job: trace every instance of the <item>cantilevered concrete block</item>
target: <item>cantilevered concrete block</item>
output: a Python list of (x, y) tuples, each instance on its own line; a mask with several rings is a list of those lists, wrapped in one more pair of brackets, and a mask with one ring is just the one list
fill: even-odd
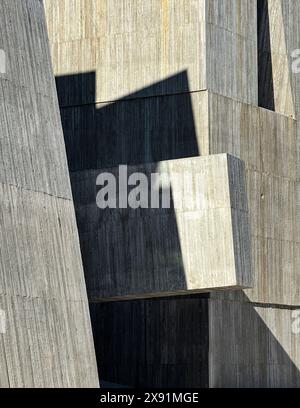
[[(228, 288), (237, 289), (251, 286), (252, 282), (250, 259), (250, 246), (248, 224), (248, 212), (243, 163), (232, 156), (221, 155), (173, 160), (128, 167), (128, 177), (132, 178), (134, 173), (143, 174), (148, 181), (156, 174), (161, 183), (149, 185), (148, 200), (143, 202), (144, 207), (152, 205), (153, 208), (129, 208), (130, 198), (133, 193), (132, 187), (128, 188), (129, 199), (127, 208), (111, 208), (101, 209), (96, 207), (96, 180), (99, 172), (95, 171), (76, 173), (74, 180), (74, 197), (77, 203), (77, 220), (82, 238), (82, 253), (89, 273), (86, 277), (91, 300), (161, 296)], [(120, 168), (105, 169), (119, 180)], [(160, 208), (153, 207), (159, 188)], [(170, 206), (167, 198), (170, 190)], [(120, 195), (117, 199), (118, 206)]]

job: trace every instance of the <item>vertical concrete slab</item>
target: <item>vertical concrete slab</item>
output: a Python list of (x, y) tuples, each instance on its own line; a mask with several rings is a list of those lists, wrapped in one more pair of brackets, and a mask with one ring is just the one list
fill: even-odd
[(98, 387), (98, 377), (76, 222), (68, 171), (67, 162), (52, 68), (43, 4), (38, 0), (3, 0), (0, 4), (0, 46), (6, 53), (6, 72), (0, 76), (0, 298), (1, 317), (5, 320), (5, 329), (0, 332), (0, 387)]

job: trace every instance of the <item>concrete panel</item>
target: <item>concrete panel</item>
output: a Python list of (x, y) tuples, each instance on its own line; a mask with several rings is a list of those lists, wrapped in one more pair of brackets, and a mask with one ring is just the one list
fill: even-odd
[(0, 75), (0, 181), (33, 190), (40, 191), (66, 198), (71, 198), (71, 191), (68, 177), (60, 178), (60, 175), (68, 172), (64, 143), (62, 132), (50, 54), (47, 47), (49, 47), (43, 6), (34, 0), (29, 0), (24, 2), (4, 0), (0, 5), (1, 22), (0, 43), (0, 48), (4, 50), (6, 57), (6, 73)]
[[(135, 98), (134, 92), (139, 91), (139, 97), (180, 93), (209, 89), (251, 103), (257, 103), (257, 62), (256, 9), (252, 0), (240, 1), (232, 0), (224, 2), (217, 0), (153, 0), (149, 1), (137, 0), (124, 1), (98, 0), (63, 0), (58, 3), (52, 0), (46, 0), (45, 3), (54, 69), (57, 76), (91, 72), (96, 72), (96, 90), (95, 95), (85, 92), (75, 104), (113, 101), (120, 98)], [(178, 81), (170, 87), (161, 80), (187, 70), (190, 85)], [(148, 87), (158, 81), (161, 86), (154, 88)], [(83, 84), (79, 81), (76, 88), (83, 88)], [(72, 87), (70, 83), (66, 95)], [(253, 86), (248, 86), (249, 80)]]
[(0, 4), (0, 45), (7, 57), (6, 72), (0, 76), (0, 294), (1, 328), (5, 322), (5, 327), (0, 334), (0, 387), (95, 387), (99, 385), (80, 250), (63, 137), (49, 49), (43, 5), (40, 0), (2, 0)]
[(210, 125), (209, 148), (211, 154), (230, 152), (245, 161), (252, 247), (253, 272), (255, 279), (254, 288), (246, 291), (247, 295), (254, 302), (272, 303), (286, 305), (299, 305), (298, 291), (291, 289), (299, 286), (299, 270), (297, 266), (295, 255), (296, 248), (299, 241), (299, 220), (297, 216), (297, 201), (296, 176), (297, 164), (296, 121), (292, 118), (257, 107), (239, 102), (216, 94), (209, 94), (209, 121)]
[(97, 79), (95, 99), (91, 101), (92, 95), (82, 99), (80, 103), (113, 101), (144, 88), (142, 96), (147, 96), (172, 93), (187, 92), (185, 84), (178, 81), (173, 88), (159, 87), (148, 92), (148, 86), (183, 70), (189, 70), (190, 90), (206, 89), (205, 54), (205, 0), (175, 0), (151, 1), (132, 0), (128, 1), (112, 0), (64, 0), (59, 2), (48, 0), (45, 4), (55, 75), (73, 74), (95, 70)]
[[(257, 104), (257, 43), (256, 41), (219, 27), (212, 24), (207, 24), (206, 28), (207, 66), (207, 89), (211, 91), (237, 99), (247, 103)], [(252, 24), (255, 25), (256, 21), (253, 16)]]
[(0, 266), (0, 292), (12, 295), (25, 297), (60, 298), (77, 301), (85, 298), (86, 294), (74, 209), (72, 201), (0, 183), (0, 195), (1, 199), (0, 220), (1, 253)]
[(97, 372), (95, 368), (95, 355), (94, 346), (90, 334), (89, 312), (86, 300), (78, 301), (55, 298), (20, 296), (0, 294), (0, 308), (6, 312), (6, 333), (0, 335), (0, 362), (1, 366), (0, 381), (1, 388), (5, 387), (20, 388), (42, 388), (97, 387)]
[[(43, 192), (65, 198), (71, 199), (71, 191), (69, 178), (60, 178), (61, 174), (68, 174), (66, 155), (59, 114), (57, 98), (53, 99), (47, 95), (42, 95), (32, 90), (0, 77), (0, 122), (1, 126), (0, 139), (0, 182), (22, 187), (26, 189)], [(52, 92), (55, 85), (52, 80)], [(7, 76), (12, 75), (8, 70)], [(47, 160), (47, 166), (44, 165)]]
[(210, 351), (209, 371), (210, 387), (267, 387), (271, 388), (286, 387), (300, 387), (299, 360), (299, 334), (293, 333), (292, 326), (295, 320), (292, 316), (298, 315), (300, 310), (296, 308), (265, 307), (250, 303), (246, 297), (240, 301), (226, 301), (218, 299), (209, 299), (209, 311), (210, 321), (209, 325)]

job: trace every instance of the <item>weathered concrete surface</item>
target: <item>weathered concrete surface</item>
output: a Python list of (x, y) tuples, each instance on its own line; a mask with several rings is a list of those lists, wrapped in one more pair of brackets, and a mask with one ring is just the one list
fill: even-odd
[[(256, 6), (255, 1), (251, 0), (238, 1), (234, 0), (161, 0), (133, 0), (127, 1), (121, 0), (45, 0), (45, 5), (55, 74), (59, 76), (95, 71), (97, 79), (95, 91), (95, 100), (92, 93), (85, 93), (80, 103), (113, 101), (122, 97), (132, 98), (134, 92), (141, 89), (141, 96), (164, 95), (209, 89), (250, 103), (257, 103), (257, 67)], [(181, 71), (188, 71), (189, 85), (179, 80), (171, 86), (163, 81), (167, 77), (172, 76)], [(160, 81), (160, 86), (152, 89), (148, 86)], [(65, 92), (66, 98), (70, 91), (75, 92), (71, 85)], [(77, 90), (82, 89), (80, 79), (77, 83)], [(79, 103), (72, 100), (73, 105)]]
[(232, 296), (231, 301), (218, 298), (209, 300), (209, 345), (210, 349), (209, 356), (209, 381), (210, 387), (267, 387), (271, 388), (284, 387), (300, 387), (299, 333), (292, 329), (295, 324), (295, 316), (300, 316), (300, 308), (283, 307), (272, 305), (250, 303), (246, 296), (239, 296)]
[[(90, 299), (95, 300), (157, 296), (221, 289), (239, 289), (251, 286), (252, 282), (250, 255), (250, 240), (244, 167), (242, 162), (234, 157), (225, 154), (166, 161), (145, 165), (127, 167), (127, 178), (132, 177), (133, 173), (141, 173), (147, 177), (148, 185), (146, 202), (140, 197), (145, 208), (118, 208), (119, 191), (117, 197), (117, 208), (108, 208), (104, 210), (96, 207), (96, 196), (99, 189), (96, 185), (97, 176), (102, 173), (98, 170), (78, 172), (73, 177), (73, 192), (76, 203), (77, 224), (81, 235), (81, 248), (85, 266), (87, 287)], [(119, 167), (101, 170), (114, 175), (119, 186)], [(159, 196), (159, 208), (151, 208), (151, 193), (154, 198), (155, 190)], [(157, 184), (151, 183), (151, 175), (158, 174)], [(167, 208), (162, 208), (163, 199), (165, 201)], [(133, 190), (130, 186), (127, 191), (132, 194)]]
[(299, 111), (299, 80), (298, 75), (294, 75), (292, 68), (293, 61), (296, 59), (293, 55), (293, 51), (299, 49), (300, 9), (297, 0), (260, 0), (259, 4), (260, 8), (259, 31), (258, 44), (260, 69), (262, 74), (260, 77), (260, 102), (263, 106), (281, 113), (295, 117)]
[[(252, 290), (239, 293), (228, 292), (217, 296), (212, 295), (210, 302), (210, 335), (215, 339), (211, 342), (210, 367), (210, 385), (216, 387), (236, 386), (275, 387), (299, 387), (299, 332), (293, 326), (300, 311), (299, 274), (300, 268), (299, 189), (299, 74), (292, 72), (292, 51), (299, 48), (299, 24), (300, 2), (292, 0), (260, 0), (258, 12), (259, 16), (258, 44), (259, 100), (260, 105), (298, 120), (288, 119), (284, 116), (265, 111), (259, 126), (263, 137), (257, 138), (258, 132), (252, 132), (250, 155), (236, 152), (239, 147), (236, 141), (237, 133), (231, 131), (231, 125), (227, 126), (229, 138), (225, 145), (216, 141), (213, 152), (222, 152), (223, 148), (246, 161), (246, 167), (253, 166), (254, 171), (249, 179), (248, 188), (252, 238), (254, 271), (257, 283)], [(218, 103), (231, 109), (235, 103), (218, 96)], [(226, 123), (226, 116), (220, 115), (217, 121), (215, 114), (211, 123)], [(256, 166), (261, 162), (259, 172)], [(226, 337), (221, 334), (226, 332)]]
[[(194, 41), (176, 47), (170, 42), (171, 52), (154, 51), (153, 38), (165, 39), (161, 31), (152, 36), (135, 29), (134, 35), (126, 33), (125, 21), (137, 21), (148, 30), (145, 21), (152, 21), (152, 27), (163, 24), (160, 18), (145, 20), (152, 13), (145, 8), (139, 19), (138, 12), (145, 3), (130, 2), (130, 8), (122, 7), (125, 2), (119, 2), (119, 13), (107, 12), (107, 2), (85, 2), (77, 9), (78, 15), (60, 31), (56, 22), (64, 20), (69, 2), (65, 2), (62, 10), (47, 5), (55, 72), (59, 77), (57, 81), (70, 168), (74, 172), (126, 163), (132, 164), (219, 153), (229, 152), (245, 161), (246, 168), (252, 242), (252, 263), (256, 282), (252, 290), (225, 292), (210, 295), (209, 304), (209, 331), (215, 338), (210, 337), (210, 386), (299, 386), (299, 337), (291, 332), (291, 311), (299, 307), (299, 186), (299, 142), (297, 116), (299, 109), (298, 75), (291, 75), (291, 49), (298, 48), (299, 28), (299, 2), (294, 0), (270, 0), (267, 15), (265, 2), (260, 0), (258, 34), (255, 1), (225, 0), (206, 0), (204, 13), (199, 4), (188, 2), (177, 9), (174, 2), (159, 2), (146, 4), (159, 4), (156, 9), (172, 4), (170, 13), (177, 13), (179, 20), (169, 20), (170, 32), (176, 31), (183, 21), (196, 21), (201, 11), (205, 17), (206, 53), (199, 44), (199, 27), (204, 25), (195, 23), (192, 36)], [(109, 305), (97, 304), (93, 319), (95, 332), (104, 313), (114, 319), (118, 307), (122, 310), (128, 327), (134, 327), (136, 303), (118, 303)], [(135, 361), (127, 365), (119, 364), (116, 369), (106, 367), (106, 377), (114, 382), (133, 383), (139, 372)], [(96, 20), (98, 4), (101, 9), (102, 27), (107, 36), (101, 34), (102, 43), (95, 34), (83, 35), (84, 30), (96, 25), (77, 25), (85, 5), (87, 13)], [(172, 347), (174, 359), (179, 352), (188, 353), (190, 343), (199, 338), (186, 329), (179, 342)], [(198, 374), (196, 366), (188, 362), (191, 372), (180, 370), (180, 364), (175, 359), (181, 379), (170, 376), (169, 385), (182, 385)], [(145, 365), (145, 376), (150, 383), (155, 375), (163, 386), (167, 381), (163, 375), (165, 366), (157, 359), (155, 374), (152, 368)], [(123, 329), (123, 342), (134, 347), (137, 337), (144, 333), (144, 328), (138, 333)], [(171, 318), (175, 326), (180, 325), (180, 315), (191, 316), (178, 301)], [(166, 321), (155, 316), (146, 314), (147, 324), (159, 323), (158, 332), (164, 328)], [(122, 342), (112, 346), (122, 361), (126, 357), (128, 346), (122, 350)], [(159, 308), (163, 300), (147, 300), (140, 303), (140, 308), (154, 304)], [(134, 59), (127, 58), (127, 52), (144, 44), (142, 55), (133, 52)], [(121, 46), (123, 38), (131, 38), (131, 47), (125, 48)], [(154, 68), (158, 62), (163, 68), (167, 59), (170, 69), (165, 71)], [(84, 37), (95, 37), (95, 48), (91, 41), (86, 48)], [(200, 53), (204, 56), (202, 68), (198, 67)], [(152, 343), (159, 342), (159, 334), (153, 334)], [(111, 339), (102, 337), (106, 350)], [(257, 36), (259, 41), (259, 59), (256, 58)], [(108, 64), (111, 54), (117, 64)], [(259, 105), (278, 111), (272, 112), (254, 105)], [(199, 328), (198, 318), (192, 318), (194, 325)], [(131, 102), (116, 99), (125, 95)], [(104, 153), (100, 141), (104, 141), (107, 148)], [(148, 50), (153, 59), (143, 57)], [(101, 47), (101, 62), (96, 57)], [(73, 44), (69, 38), (79, 35)], [(91, 106), (79, 106), (85, 102), (91, 102)], [(104, 360), (107, 353), (98, 351)], [(186, 55), (198, 56), (191, 61)], [(166, 347), (171, 338), (163, 340)], [(182, 54), (188, 63), (182, 63)], [(148, 357), (157, 354), (149, 351)]]
[(300, 300), (299, 286), (300, 282), (299, 245), (300, 240), (299, 227), (299, 220), (297, 216), (297, 195), (296, 184), (297, 156), (296, 121), (292, 118), (254, 106), (241, 103), (219, 95), (210, 94), (209, 99), (210, 111), (210, 153), (220, 153), (226, 151), (239, 157), (245, 161), (251, 230), (252, 260), (255, 283), (253, 290), (246, 291), (251, 301), (285, 305), (300, 305)]
[(6, 330), (0, 334), (0, 387), (85, 387), (98, 386), (98, 378), (79, 243), (56, 93), (51, 63), (43, 5), (39, 0), (2, 0), (0, 4), (0, 47), (5, 51), (7, 58), (6, 73), (0, 75), (0, 254), (0, 309), (5, 312)]

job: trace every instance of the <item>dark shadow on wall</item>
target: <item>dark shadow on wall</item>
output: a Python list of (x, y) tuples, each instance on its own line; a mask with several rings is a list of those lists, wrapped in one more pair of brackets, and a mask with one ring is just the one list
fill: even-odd
[[(297, 349), (299, 341), (299, 335), (293, 334), (291, 329), (293, 320), (292, 311), (297, 308), (282, 306), (272, 307), (268, 304), (252, 304), (247, 295), (242, 291), (228, 292), (219, 298), (213, 297), (209, 300), (210, 328), (210, 364), (213, 368), (210, 377), (212, 387), (231, 388), (263, 388), (300, 387), (300, 373), (296, 364), (298, 353)], [(292, 348), (294, 362), (290, 357), (284, 348)], [(284, 346), (280, 342), (276, 337), (277, 335), (286, 340)], [(272, 327), (268, 327), (267, 321), (272, 322)]]
[[(101, 169), (126, 164), (131, 165), (200, 155), (196, 137), (195, 125), (190, 93), (186, 93), (189, 87), (187, 74), (185, 71), (180, 73), (111, 103), (101, 103), (95, 104), (95, 72), (57, 77), (56, 81), (70, 172), (94, 169)], [(184, 93), (165, 96), (160, 95), (161, 90), (176, 88), (176, 84), (181, 84)], [(145, 95), (153, 95), (146, 98)]]
[[(149, 293), (163, 290), (160, 276), (167, 276), (169, 281), (178, 284), (183, 290), (187, 288), (175, 213), (171, 203), (171, 209), (159, 209), (160, 217), (155, 216), (154, 210), (110, 209), (101, 210), (96, 207), (96, 178), (101, 170), (125, 164), (132, 165), (200, 155), (197, 142), (191, 99), (186, 71), (182, 72), (111, 103), (95, 103), (95, 72), (90, 73), (57, 77), (56, 80), (69, 167), (84, 269), (89, 299), (97, 299), (103, 292), (115, 295), (120, 287), (128, 291), (133, 289), (139, 279), (147, 284)], [(176, 302), (158, 300), (147, 303), (143, 300), (103, 304), (91, 303), (92, 323), (101, 378), (107, 381), (127, 385), (166, 384), (173, 386), (188, 385), (188, 378), (177, 368), (175, 355), (180, 355), (180, 366), (188, 371), (192, 361), (188, 350), (180, 354), (178, 349), (183, 340), (191, 337), (190, 329), (183, 314), (178, 314), (179, 321), (173, 326), (174, 319), (177, 315)], [(202, 314), (203, 334), (197, 350), (201, 355), (201, 362), (197, 359), (198, 385), (208, 386), (208, 341), (207, 298), (201, 294), (199, 306), (189, 313)], [(153, 325), (153, 317), (163, 309), (167, 331)], [(174, 362), (160, 365), (166, 358), (164, 347), (168, 344), (169, 330), (172, 326), (173, 334), (168, 358)], [(162, 92), (169, 92), (179, 86), (183, 93), (174, 95), (162, 96)], [(104, 321), (100, 312), (104, 306), (106, 312)], [(159, 330), (163, 337), (157, 344)], [(132, 248), (141, 248), (133, 253)]]
[[(212, 368), (215, 373), (215, 382), (224, 386), (272, 386), (272, 381), (279, 386), (288, 378), (295, 385), (299, 380), (299, 371), (252, 306), (245, 308), (237, 302), (233, 302), (240, 311), (227, 310), (227, 303), (214, 313), (209, 308), (208, 294), (173, 298), (104, 303), (91, 302), (90, 307), (100, 378), (108, 382), (132, 386), (207, 387), (209, 382), (209, 331), (214, 328), (215, 355), (216, 361)], [(146, 89), (128, 96), (130, 101), (119, 100), (109, 104), (93, 104), (95, 97), (95, 73), (57, 77), (57, 85), (74, 199), (88, 293), (90, 299), (109, 286), (113, 292), (118, 285), (127, 285), (118, 271), (137, 268), (129, 255), (126, 244), (131, 237), (123, 223), (118, 221), (117, 232), (106, 225), (112, 214), (99, 211), (95, 204), (96, 189), (95, 177), (100, 169), (121, 164), (134, 164), (201, 155), (198, 148), (190, 95), (153, 96), (154, 92), (179, 81), (188, 83), (185, 72)], [(175, 214), (171, 208), (165, 233), (163, 226), (153, 235), (145, 234), (147, 253), (151, 252), (151, 242), (155, 242), (162, 255), (162, 269), (168, 263), (184, 285), (185, 279)], [(234, 365), (228, 352), (233, 348), (237, 350)], [(107, 267), (110, 271), (109, 280), (103, 272)], [(140, 271), (144, 265), (138, 264)], [(248, 302), (245, 296), (242, 302)], [(145, 98), (145, 93), (152, 96)], [(140, 255), (140, 262), (145, 262)], [(274, 362), (280, 364), (275, 368)]]
[(208, 294), (201, 295), (132, 301), (128, 302), (90, 303), (90, 310), (93, 327), (96, 353), (98, 357), (100, 377), (107, 381), (120, 383), (128, 386), (141, 387), (208, 387)]
[[(91, 104), (95, 97), (95, 73), (90, 73), (66, 76), (56, 78), (63, 127), (80, 241), (88, 293), (90, 299), (126, 294), (131, 295), (139, 293), (142, 286), (147, 293), (170, 292), (170, 281), (174, 288), (187, 289), (179, 236), (172, 200), (170, 209), (110, 209), (100, 210), (96, 205), (97, 186), (96, 179), (101, 170), (125, 164), (130, 165), (200, 155), (196, 137), (191, 97), (188, 93), (166, 96), (155, 95), (163, 89), (170, 89), (180, 83), (184, 90), (189, 89), (187, 73), (183, 72), (112, 103)], [(153, 96), (144, 98), (144, 94)]]
[(268, 0), (257, 0), (257, 25), (258, 47), (258, 105), (269, 110), (275, 111), (275, 103), (274, 90), (271, 46), (270, 35), (270, 26), (268, 4)]
[[(99, 303), (90, 303), (90, 309), (94, 333), (95, 345), (99, 363), (100, 374), (106, 381), (137, 387), (209, 387), (208, 371), (210, 363), (210, 386), (227, 388), (296, 387), (300, 386), (300, 375), (297, 367), (243, 292), (233, 292), (233, 299), (223, 298), (209, 298), (208, 294), (171, 298), (123, 302)], [(290, 318), (288, 309), (281, 323)], [(278, 315), (273, 315), (270, 320), (279, 322)], [(274, 309), (261, 305), (270, 313), (274, 313)], [(295, 346), (299, 337), (291, 334)], [(208, 362), (208, 351), (211, 355)]]

